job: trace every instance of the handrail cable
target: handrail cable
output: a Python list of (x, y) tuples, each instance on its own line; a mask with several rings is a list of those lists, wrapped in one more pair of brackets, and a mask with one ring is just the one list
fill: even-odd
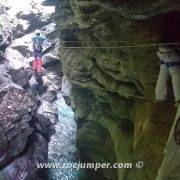
[(122, 96), (131, 97), (141, 99), (146, 99), (146, 97), (138, 95), (134, 95), (125, 93), (121, 93), (117, 90), (108, 89), (95, 86), (91, 85), (76, 81), (70, 80), (67, 81), (77, 85), (81, 86), (85, 88), (95, 89), (99, 90), (97, 89), (111, 92), (117, 93)]
[(77, 47), (79, 46), (65, 46), (67, 47), (63, 46), (60, 46), (60, 49), (110, 49), (125, 48), (144, 47), (154, 47), (166, 45), (180, 45), (180, 42), (175, 42), (177, 43), (161, 43), (145, 44), (133, 45), (129, 45), (113, 46), (85, 46), (84, 47), (82, 46)]

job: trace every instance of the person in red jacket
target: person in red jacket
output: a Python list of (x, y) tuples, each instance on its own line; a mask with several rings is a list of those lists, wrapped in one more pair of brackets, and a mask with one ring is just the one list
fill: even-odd
[(35, 33), (36, 35), (32, 38), (33, 46), (34, 54), (33, 69), (34, 71), (38, 71), (36, 72), (40, 74), (42, 73), (42, 55), (43, 47), (43, 43), (45, 39), (45, 37), (42, 37), (40, 31), (38, 30), (37, 29)]

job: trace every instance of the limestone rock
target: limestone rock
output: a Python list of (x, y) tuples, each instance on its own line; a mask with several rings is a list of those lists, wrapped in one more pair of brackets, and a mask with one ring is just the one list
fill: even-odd
[(32, 120), (35, 113), (36, 105), (28, 96), (23, 89), (18, 89), (14, 87), (11, 87), (7, 88), (3, 88), (1, 89), (0, 120), (1, 128), (0, 132), (1, 146), (0, 151), (1, 149), (1, 167), (3, 166), (10, 160), (21, 153), (24, 149), (29, 138), (33, 131), (33, 129), (29, 124), (31, 120)]
[[(20, 12), (18, 7), (14, 8), (9, 6), (10, 3), (12, 6), (15, 1), (0, 1), (0, 8), (3, 3), (3, 5), (0, 11), (1, 17), (5, 23), (4, 24), (3, 31), (5, 38), (9, 38), (14, 40), (12, 45), (8, 47), (6, 53), (4, 54), (6, 60), (5, 62), (1, 61), (0, 68), (0, 145), (0, 179), (5, 180), (25, 180), (29, 179), (38, 180), (43, 180), (46, 176), (43, 170), (38, 169), (37, 163), (43, 162), (47, 162), (48, 150), (48, 143), (53, 133), (55, 132), (54, 127), (54, 123), (57, 119), (57, 113), (54, 106), (51, 108), (51, 102), (46, 107), (50, 106), (51, 112), (46, 113), (45, 109), (38, 111), (38, 107), (40, 104), (40, 98), (37, 92), (38, 88), (37, 82), (33, 81), (33, 74), (32, 69), (29, 65), (30, 60), (31, 62), (32, 48), (31, 40), (35, 29), (40, 28), (46, 33), (54, 36), (55, 28), (43, 27), (51, 22), (50, 16), (54, 10), (54, 7), (48, 7), (48, 12), (46, 11), (46, 7), (39, 4), (41, 12), (36, 8), (32, 9), (29, 8), (27, 12), (23, 10)], [(42, 94), (47, 88), (39, 85), (39, 90)], [(55, 97), (52, 92), (52, 97), (48, 97), (44, 98), (49, 101), (53, 101)], [(19, 8), (28, 9), (28, 3), (26, 7), (21, 7)], [(23, 33), (30, 33), (26, 35)], [(54, 54), (55, 52), (51, 49)]]
[(23, 87), (27, 87), (29, 84), (29, 82), (33, 74), (33, 72), (31, 68), (30, 67), (28, 68), (21, 68), (17, 70), (13, 69), (9, 70), (11, 71), (9, 72), (12, 78), (13, 82)]
[(20, 180), (31, 179), (38, 180), (42, 180), (38, 174), (37, 171), (37, 163), (43, 162), (47, 161), (47, 152), (48, 154), (47, 144), (46, 140), (40, 135), (39, 134), (35, 134), (31, 137), (33, 138), (32, 144), (30, 144), (29, 150), (23, 155), (17, 158), (10, 164), (0, 171), (0, 179), (7, 180), (22, 179)]
[(53, 124), (57, 122), (58, 114), (58, 112), (57, 107), (50, 102), (46, 101), (43, 101), (41, 105), (38, 110), (38, 114), (45, 115), (43, 116), (48, 117)]
[[(132, 0), (120, 1), (116, 0), (110, 1), (94, 0), (90, 1), (84, 0), (58, 0), (57, 14), (58, 28), (60, 34), (60, 54), (62, 61), (63, 71), (72, 86), (70, 94), (71, 100), (71, 105), (75, 113), (78, 128), (77, 131), (77, 142), (82, 161), (103, 162), (131, 162), (135, 163), (139, 160), (144, 161), (145, 167), (141, 169), (120, 169), (112, 171), (101, 170), (101, 172), (92, 172), (93, 178), (98, 179), (138, 180), (155, 179), (163, 159), (163, 152), (170, 130), (174, 118), (175, 110), (172, 99), (169, 104), (159, 106), (154, 103), (154, 91), (159, 69), (159, 62), (156, 52), (156, 43), (162, 42), (175, 42), (180, 41), (179, 33), (173, 29), (180, 29), (179, 23), (180, 13), (180, 2), (164, 0), (140, 1), (136, 2)], [(172, 91), (169, 98), (173, 99)]]

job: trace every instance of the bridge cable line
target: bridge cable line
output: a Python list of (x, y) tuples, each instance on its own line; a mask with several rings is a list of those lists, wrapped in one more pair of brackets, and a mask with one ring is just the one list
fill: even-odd
[(120, 93), (118, 90), (114, 90), (105, 88), (98, 87), (94, 85), (90, 85), (85, 83), (80, 82), (71, 80), (68, 80), (68, 82), (72, 82), (70, 83), (75, 84), (85, 88), (93, 89), (100, 90), (109, 91), (110, 92), (117, 93), (122, 96), (126, 97), (130, 97), (134, 98), (141, 99), (145, 100), (146, 98), (146, 97), (138, 95), (134, 95), (126, 93)]

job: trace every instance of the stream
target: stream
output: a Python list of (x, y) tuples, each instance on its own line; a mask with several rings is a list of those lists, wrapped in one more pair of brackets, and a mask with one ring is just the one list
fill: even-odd
[[(58, 99), (55, 103), (58, 109), (59, 120), (55, 128), (56, 129), (56, 133), (51, 137), (51, 140), (49, 144), (49, 161), (47, 162), (54, 163), (66, 163), (77, 162), (78, 160), (78, 153), (76, 147), (76, 125), (74, 119), (74, 114), (72, 110), (69, 106), (67, 106), (63, 97), (61, 93), (58, 94)], [(78, 179), (78, 171), (75, 170), (77, 169), (50, 169), (49, 171), (49, 175), (48, 179), (51, 180), (74, 180)]]

